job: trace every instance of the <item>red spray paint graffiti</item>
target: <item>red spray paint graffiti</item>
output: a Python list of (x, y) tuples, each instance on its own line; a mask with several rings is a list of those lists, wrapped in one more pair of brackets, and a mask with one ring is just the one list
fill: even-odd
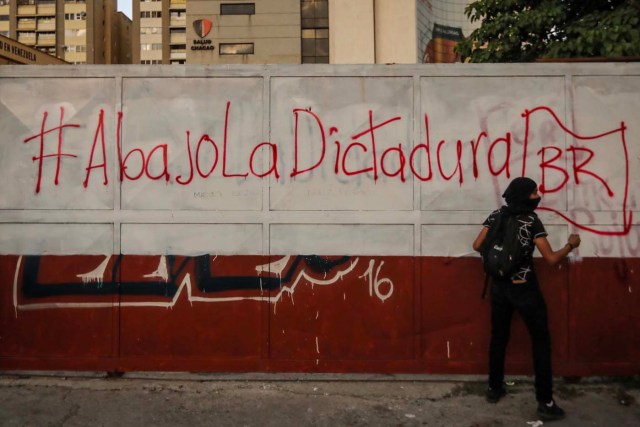
[[(510, 178), (515, 157), (521, 160), (521, 174), (538, 173), (542, 178), (540, 185), (540, 192), (550, 194), (594, 182), (599, 184), (604, 197), (608, 198), (622, 214), (622, 222), (616, 230), (604, 230), (585, 224), (552, 207), (540, 207), (560, 216), (576, 227), (592, 233), (604, 235), (625, 235), (629, 233), (633, 218), (628, 208), (629, 162), (625, 133), (627, 128), (624, 121), (616, 128), (594, 135), (580, 135), (563, 124), (554, 110), (546, 106), (539, 106), (520, 114), (525, 121), (524, 134), (515, 138), (510, 131), (492, 138), (484, 131), (478, 131), (475, 139), (470, 140), (468, 147), (461, 138), (456, 140), (454, 153), (446, 150), (447, 140), (432, 141), (434, 123), (430, 122), (428, 114), (424, 114), (424, 141), (409, 149), (410, 141), (393, 145), (381, 151), (379, 130), (391, 127), (406, 120), (399, 116), (388, 118), (374, 118), (372, 110), (368, 111), (368, 127), (351, 132), (350, 143), (344, 144), (338, 140), (338, 127), (326, 125), (318, 114), (307, 109), (293, 109), (294, 132), (292, 146), (293, 169), (287, 174), (291, 179), (310, 173), (322, 167), (327, 159), (332, 156), (333, 174), (346, 178), (363, 175), (377, 181), (381, 176), (406, 182), (409, 175), (423, 182), (457, 179), (460, 186), (471, 185), (488, 172), (489, 176)], [(228, 179), (240, 179), (273, 177), (277, 181), (282, 174), (278, 163), (283, 147), (266, 140), (255, 144), (246, 162), (246, 170), (230, 171), (227, 162), (230, 151), (238, 144), (228, 140), (231, 121), (231, 102), (226, 102), (221, 146), (211, 134), (202, 134), (194, 148), (191, 143), (191, 130), (186, 130), (185, 148), (189, 174), (174, 176), (170, 169), (169, 159), (176, 148), (168, 143), (157, 144), (146, 150), (136, 147), (123, 151), (121, 136), (123, 113), (118, 113), (116, 139), (120, 181), (137, 181), (144, 178), (154, 181), (175, 182), (183, 186), (189, 185), (197, 177), (205, 180), (212, 176)], [(44, 112), (39, 134), (24, 138), (25, 143), (38, 139), (40, 143), (39, 154), (32, 159), (38, 162), (36, 192), (40, 194), (45, 160), (52, 158), (56, 160), (54, 184), (58, 186), (62, 157), (77, 158), (79, 153), (63, 152), (64, 139), (71, 129), (82, 126), (78, 124), (64, 123), (64, 109), (60, 108), (59, 125), (47, 128), (48, 112)], [(604, 171), (594, 169), (595, 149), (584, 146), (585, 142), (593, 143), (613, 137), (625, 169), (624, 182), (621, 188), (613, 188)], [(83, 187), (91, 186), (91, 173), (98, 168), (103, 172), (103, 185), (108, 185), (104, 114), (102, 109), (98, 116)], [(529, 153), (532, 143), (532, 118), (549, 121), (578, 143), (567, 146), (545, 142), (535, 154)], [(303, 119), (310, 130), (315, 128), (318, 138), (302, 142), (298, 130)], [(256, 167), (257, 154), (265, 150), (270, 153), (270, 166), (265, 170)], [(320, 156), (303, 165), (300, 157), (300, 151), (314, 147)], [(45, 154), (45, 143), (49, 134), (57, 134), (57, 151), (52, 154)], [(470, 150), (473, 181), (464, 175), (463, 157), (466, 150)], [(365, 156), (365, 166), (358, 169), (349, 168), (348, 163), (353, 156)], [(523, 141), (522, 152), (515, 156), (514, 140)], [(479, 158), (479, 146), (487, 144), (486, 159)], [(531, 161), (535, 155), (538, 168), (532, 172)], [(455, 164), (453, 170), (446, 170), (445, 164)], [(503, 159), (496, 160), (498, 151), (503, 153)], [(421, 171), (417, 163), (424, 165), (426, 171)], [(210, 155), (202, 159), (201, 151)], [(392, 159), (396, 168), (388, 166)], [(331, 152), (330, 139), (335, 149)], [(137, 158), (136, 167), (131, 163)]]

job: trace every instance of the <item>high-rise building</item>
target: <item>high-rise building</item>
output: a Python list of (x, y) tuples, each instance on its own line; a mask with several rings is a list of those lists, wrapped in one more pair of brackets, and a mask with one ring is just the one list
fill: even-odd
[(0, 65), (13, 65), (17, 64), (30, 65), (45, 65), (68, 64), (66, 61), (21, 43), (16, 40), (0, 35)]
[(116, 11), (116, 0), (0, 0), (0, 34), (17, 40), (22, 43), (72, 63), (104, 64), (113, 63), (114, 58), (120, 57), (121, 53), (113, 54), (114, 41), (121, 37), (114, 28), (126, 28), (126, 25), (116, 25), (121, 19)]
[(133, 0), (134, 27), (133, 32), (133, 63), (152, 64), (234, 64), (294, 63), (371, 64), (398, 63), (453, 62), (458, 60), (452, 50), (456, 42), (473, 28), (464, 15), (464, 8), (470, 0), (220, 0)]
[(419, 39), (418, 52), (421, 56), (418, 62), (431, 63), (450, 63), (460, 60), (454, 52), (455, 45), (469, 35), (473, 30), (479, 26), (479, 22), (471, 23), (464, 13), (465, 8), (471, 0), (418, 0)]
[[(133, 32), (133, 62), (145, 64), (225, 64), (246, 63), (250, 64), (277, 63), (301, 63), (301, 9), (315, 15), (317, 6), (323, 4), (326, 11), (327, 0), (263, 0), (251, 2), (228, 0), (133, 0), (134, 27)], [(307, 27), (315, 31), (317, 23), (314, 18), (307, 23)], [(328, 28), (328, 17), (325, 12), (323, 29)], [(328, 63), (328, 45), (326, 59)]]
[[(186, 37), (179, 37), (180, 34), (185, 34), (186, 16), (186, 0), (132, 0), (133, 27), (132, 32), (132, 63), (153, 64), (171, 63), (169, 58), (170, 34), (175, 32), (173, 42)], [(184, 63), (186, 56), (183, 48), (183, 54), (173, 58), (173, 63)]]
[(458, 59), (453, 51), (455, 44), (472, 31), (475, 25), (470, 23), (464, 13), (464, 8), (471, 0), (329, 0), (330, 14), (331, 63), (361, 63), (366, 64), (444, 62), (456, 62)]
[(123, 12), (117, 12), (114, 17), (113, 25), (111, 27), (114, 35), (110, 37), (112, 41), (111, 46), (111, 64), (132, 64), (132, 21)]

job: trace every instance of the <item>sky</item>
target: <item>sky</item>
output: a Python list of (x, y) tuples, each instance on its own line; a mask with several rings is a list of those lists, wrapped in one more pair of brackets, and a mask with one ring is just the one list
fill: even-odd
[(121, 11), (131, 19), (132, 19), (132, 0), (117, 0), (118, 7), (117, 5), (118, 12), (119, 11)]

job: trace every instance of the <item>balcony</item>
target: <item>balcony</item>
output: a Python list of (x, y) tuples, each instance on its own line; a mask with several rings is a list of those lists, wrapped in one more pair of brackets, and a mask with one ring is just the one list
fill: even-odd
[(18, 19), (17, 26), (17, 30), (20, 31), (32, 31), (36, 30), (36, 20), (34, 19)]
[(45, 4), (43, 5), (41, 4), (37, 6), (37, 14), (41, 16), (55, 16), (56, 12), (56, 9), (55, 4)]
[(34, 33), (34, 35), (20, 35), (19, 33), (18, 37), (18, 41), (21, 43), (28, 45), (35, 45), (36, 41), (36, 37)]
[(170, 55), (170, 60), (185, 60), (186, 58), (186, 50), (184, 49), (181, 49), (177, 50), (171, 50)]
[(37, 31), (55, 31), (56, 29), (56, 24), (54, 20), (49, 20), (51, 21), (39, 21), (37, 25)]
[(173, 16), (170, 20), (170, 27), (186, 27), (186, 16), (183, 18), (173, 18)]
[(37, 41), (36, 45), (39, 46), (55, 46), (56, 42), (56, 38), (55, 35), (50, 36), (50, 35), (45, 36), (41, 35), (37, 37)]
[(170, 37), (170, 44), (186, 44), (186, 33), (182, 33), (178, 34), (172, 34)]
[(19, 5), (18, 8), (17, 14), (18, 16), (31, 15), (36, 15), (36, 6), (34, 5)]

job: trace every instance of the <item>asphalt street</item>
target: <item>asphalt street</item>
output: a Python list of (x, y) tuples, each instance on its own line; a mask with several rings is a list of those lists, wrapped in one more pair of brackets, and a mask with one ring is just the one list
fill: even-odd
[(593, 378), (569, 381), (561, 379), (556, 380), (556, 401), (568, 412), (565, 420), (543, 423), (537, 419), (532, 379), (527, 377), (510, 378), (507, 396), (496, 404), (488, 404), (484, 398), (485, 385), (482, 377), (458, 376), (290, 374), (204, 374), (182, 373), (129, 373), (111, 378), (103, 373), (33, 372), (0, 372), (0, 426), (301, 426), (474, 426), (528, 426), (537, 427), (548, 424), (563, 426), (640, 426), (640, 378)]

